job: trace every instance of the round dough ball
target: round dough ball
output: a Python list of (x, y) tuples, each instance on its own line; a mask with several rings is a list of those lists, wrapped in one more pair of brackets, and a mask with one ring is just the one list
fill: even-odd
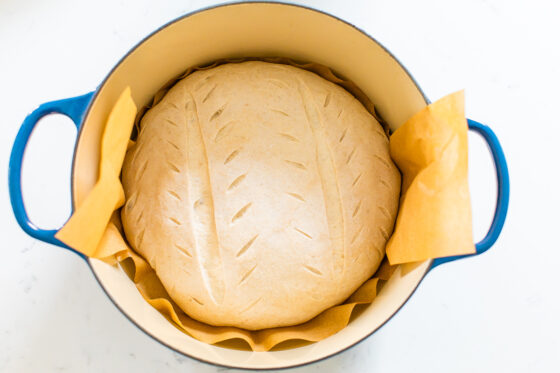
[(400, 188), (400, 174), (390, 158), (387, 135), (372, 115), (347, 91), (313, 73), (291, 66), (261, 62), (227, 64), (194, 73), (180, 81), (143, 117), (137, 141), (127, 153), (123, 170), (123, 182), (126, 198), (122, 219), (126, 236), (133, 248), (149, 262), (173, 300), (192, 318), (215, 326), (234, 326), (251, 330), (299, 324), (307, 321), (326, 309), (342, 302), (373, 274), (383, 257), (386, 243), (392, 231), (397, 211)]

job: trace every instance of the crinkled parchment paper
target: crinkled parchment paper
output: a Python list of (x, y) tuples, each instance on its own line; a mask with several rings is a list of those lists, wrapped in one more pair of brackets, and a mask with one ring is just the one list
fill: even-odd
[[(470, 201), (467, 176), (467, 126), (464, 114), (464, 99), (462, 91), (452, 94), (430, 105), (414, 116), (390, 136), (391, 156), (403, 174), (403, 186), (395, 230), (387, 246), (387, 256), (373, 278), (364, 283), (344, 304), (329, 308), (308, 322), (293, 326), (252, 331), (231, 327), (217, 327), (204, 324), (189, 317), (171, 299), (149, 264), (128, 246), (121, 227), (119, 209), (124, 204), (124, 193), (119, 177), (127, 147), (133, 141), (135, 130), (143, 113), (149, 106), (138, 112), (127, 87), (115, 104), (109, 117), (102, 137), (99, 180), (83, 203), (77, 207), (70, 219), (55, 237), (89, 257), (98, 258), (125, 270), (144, 298), (163, 315), (185, 333), (201, 341), (212, 344), (242, 339), (255, 351), (267, 351), (285, 341), (319, 341), (339, 331), (347, 325), (356, 306), (372, 302), (384, 281), (388, 280), (395, 268), (391, 265), (453, 255), (473, 253)], [(287, 63), (309, 70), (344, 87), (363, 103), (369, 111), (379, 119), (371, 102), (353, 83), (337, 78), (329, 68), (315, 64), (298, 64), (285, 58), (264, 59), (270, 62)], [(170, 82), (154, 96), (152, 105), (156, 104), (176, 81), (201, 68), (191, 68), (180, 77)], [(222, 63), (241, 61), (224, 60), (203, 68), (210, 68)]]

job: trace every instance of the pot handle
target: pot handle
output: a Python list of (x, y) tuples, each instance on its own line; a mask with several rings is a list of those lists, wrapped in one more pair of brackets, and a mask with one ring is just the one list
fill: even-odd
[(40, 229), (30, 221), (23, 201), (21, 185), (21, 171), (24, 153), (29, 139), (33, 130), (40, 119), (45, 116), (54, 113), (62, 114), (68, 116), (74, 123), (79, 131), (81, 124), (86, 110), (93, 95), (93, 91), (84, 95), (66, 99), (45, 103), (41, 105), (25, 118), (16, 136), (12, 150), (9, 163), (9, 190), (11, 203), (14, 214), (17, 221), (20, 226), (26, 233), (35, 238), (70, 250), (75, 252), (81, 256), (83, 255), (75, 251), (55, 237), (58, 230), (48, 230)]
[(496, 241), (500, 234), (504, 225), (508, 209), (510, 188), (508, 168), (503, 151), (498, 139), (493, 131), (487, 126), (473, 120), (468, 119), (469, 130), (476, 132), (486, 141), (492, 155), (497, 177), (497, 200), (493, 220), (485, 237), (475, 245), (476, 249), (476, 253), (472, 254), (446, 257), (434, 259), (431, 269), (441, 264), (463, 258), (481, 254), (488, 250)]

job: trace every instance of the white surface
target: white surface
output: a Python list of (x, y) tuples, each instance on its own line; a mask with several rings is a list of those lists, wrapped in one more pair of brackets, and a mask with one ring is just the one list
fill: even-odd
[[(357, 25), (388, 47), (411, 72), (432, 101), (457, 89), (466, 88), (468, 116), (491, 126), (499, 136), (509, 161), (512, 185), (510, 211), (500, 241), (484, 256), (444, 265), (430, 273), (407, 305), (382, 330), (347, 352), (298, 371), (394, 371), (469, 372), (476, 371), (545, 372), (556, 371), (560, 365), (560, 303), (557, 271), (560, 255), (557, 212), (560, 207), (558, 171), (560, 122), (555, 112), (560, 100), (559, 5), (555, 2), (488, 1), (454, 2), (429, 0), (405, 3), (388, 1), (364, 2), (307, 1), (302, 3), (325, 10)], [(131, 323), (110, 303), (82, 260), (66, 251), (31, 239), (20, 230), (13, 218), (5, 181), (0, 183), (0, 229), (4, 259), (0, 263), (0, 372), (54, 372), (59, 371), (214, 372), (224, 370), (184, 358), (147, 337)], [(41, 102), (78, 95), (94, 89), (123, 54), (144, 36), (167, 21), (185, 13), (214, 3), (207, 1), (175, 1), (162, 4), (151, 1), (120, 2), (28, 1), (4, 0), (0, 2), (0, 97), (3, 133), (0, 137), (0, 175), (7, 176), (7, 164), (12, 142), (23, 118)], [(27, 204), (35, 221), (43, 227), (59, 227), (69, 212), (68, 184), (74, 133), (70, 120), (57, 116), (46, 118), (33, 137), (26, 160), (24, 179)], [(471, 175), (475, 236), (480, 239), (489, 223), (495, 196), (495, 182), (489, 156), (482, 141), (471, 135)]]

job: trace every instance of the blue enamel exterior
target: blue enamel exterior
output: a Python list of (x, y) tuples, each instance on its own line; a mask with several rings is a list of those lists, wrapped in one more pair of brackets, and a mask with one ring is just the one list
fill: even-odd
[(85, 113), (93, 95), (93, 92), (81, 96), (45, 103), (41, 105), (25, 118), (15, 139), (9, 163), (9, 188), (11, 203), (17, 222), (26, 233), (35, 238), (64, 248), (72, 251), (85, 259), (85, 256), (69, 247), (54, 236), (58, 230), (47, 230), (41, 229), (31, 222), (26, 211), (22, 195), (21, 182), (21, 172), (24, 153), (29, 139), (36, 125), (40, 119), (47, 115), (54, 113), (62, 114), (68, 116), (74, 123), (79, 131)]
[[(21, 165), (29, 137), (33, 129), (40, 118), (51, 113), (59, 113), (67, 115), (72, 119), (79, 130), (88, 109), (90, 102), (95, 99), (96, 92), (92, 92), (82, 96), (43, 104), (26, 118), (19, 131), (13, 146), (9, 168), (9, 188), (12, 207), (18, 223), (24, 231), (33, 237), (67, 249), (76, 253), (88, 262), (86, 257), (70, 248), (55, 238), (56, 230), (43, 230), (36, 227), (29, 219), (25, 209), (21, 191)], [(498, 181), (498, 199), (492, 225), (485, 238), (476, 245), (477, 249), (476, 255), (486, 251), (493, 245), (500, 233), (504, 223), (509, 201), (509, 181), (507, 167), (501, 146), (493, 132), (487, 127), (477, 122), (469, 120), (469, 128), (481, 134), (487, 142), (493, 155)], [(375, 39), (354, 25), (327, 13), (308, 7), (280, 2), (274, 2), (281, 5), (299, 7), (325, 15), (354, 28), (380, 47), (403, 69), (416, 86), (428, 105), (430, 102), (414, 78), (406, 68), (391, 52)], [(205, 8), (183, 15), (162, 26), (146, 37), (130, 50), (108, 74), (100, 86), (101, 89), (119, 65), (128, 58), (133, 51), (158, 32), (189, 16), (216, 8), (237, 5), (234, 3), (228, 3)], [(219, 365), (214, 362), (203, 360), (173, 348), (164, 341), (153, 335), (130, 317), (105, 289), (99, 279), (95, 276), (104, 291), (118, 309), (137, 327), (155, 340), (178, 353), (208, 364), (215, 366), (233, 367), (225, 365)], [(465, 255), (434, 260), (430, 269), (440, 264), (465, 257)], [(351, 345), (345, 347), (329, 356), (333, 356), (342, 352), (355, 345), (375, 332), (378, 328), (373, 330), (365, 337)], [(296, 365), (287, 365), (278, 369), (287, 369), (312, 363), (325, 359), (321, 358), (316, 360)], [(388, 322), (404, 305), (412, 295), (411, 294), (380, 327)], [(271, 3), (266, 1), (249, 1), (243, 3)], [(262, 370), (256, 367), (248, 370)]]
[[(54, 237), (56, 231), (41, 230), (28, 220), (21, 194), (21, 165), (26, 145), (30, 135), (36, 123), (41, 117), (50, 113), (60, 113), (68, 115), (74, 122), (79, 129), (88, 109), (89, 102), (95, 99), (97, 93), (93, 92), (79, 97), (44, 104), (26, 118), (15, 140), (10, 160), (9, 181), (10, 197), (15, 216), (22, 229), (30, 235), (38, 239), (57, 245), (75, 252)], [(492, 224), (485, 238), (476, 245), (477, 251), (476, 255), (486, 251), (493, 245), (500, 233), (504, 223), (509, 200), (509, 181), (506, 162), (500, 145), (494, 133), (487, 127), (477, 122), (469, 120), (469, 127), (483, 136), (486, 140), (492, 152), (497, 172), (498, 184), (498, 200)], [(406, 73), (415, 85), (427, 104), (431, 103), (414, 78), (402, 63), (385, 47), (378, 41), (356, 26), (330, 14), (309, 7), (274, 1), (275, 4), (298, 7), (313, 11), (329, 17), (338, 22), (342, 22), (358, 31), (384, 50)], [(143, 39), (125, 55), (108, 74), (101, 84), (101, 89), (115, 70), (119, 66), (141, 45), (162, 30), (190, 16), (216, 8), (238, 5), (234, 2), (204, 8), (183, 15), (163, 25)], [(227, 365), (219, 365), (214, 362), (195, 357), (174, 348), (145, 329), (128, 315), (105, 289), (99, 278), (95, 276), (101, 287), (117, 308), (137, 327), (152, 338), (167, 347), (180, 354), (214, 366), (222, 366), (228, 368), (235, 368)], [(277, 369), (288, 369), (313, 363), (338, 354), (354, 346), (373, 334), (379, 327), (371, 331), (366, 337), (326, 357), (300, 364), (283, 366)], [(434, 260), (430, 269), (443, 263), (465, 257), (465, 255)], [(395, 314), (399, 312), (419, 285), (419, 283), (413, 292), (380, 327), (386, 324)], [(273, 3), (269, 1), (248, 1), (242, 3)], [(87, 258), (77, 252), (88, 263)], [(262, 370), (258, 368), (249, 368), (249, 370)]]

